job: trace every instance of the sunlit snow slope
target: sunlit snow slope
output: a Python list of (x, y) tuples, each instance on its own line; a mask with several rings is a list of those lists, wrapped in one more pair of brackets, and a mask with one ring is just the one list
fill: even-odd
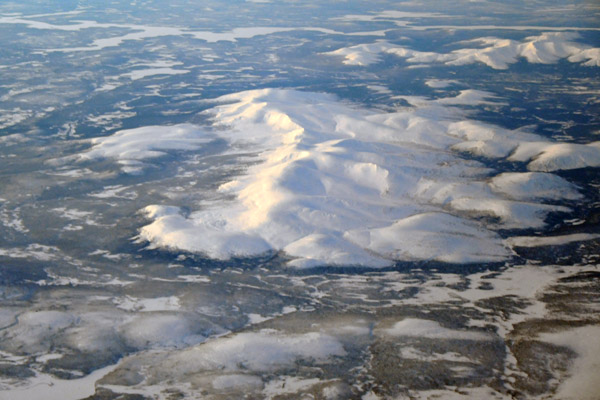
[(433, 260), (455, 263), (503, 261), (513, 254), (495, 230), (502, 229), (542, 228), (549, 212), (571, 212), (561, 201), (581, 199), (577, 187), (558, 176), (544, 172), (506, 172), (493, 170), (474, 160), (473, 156), (520, 161), (523, 171), (550, 171), (596, 165), (600, 160), (599, 144), (579, 145), (550, 142), (534, 134), (508, 130), (468, 119), (457, 106), (487, 101), (485, 92), (465, 91), (456, 97), (432, 101), (421, 99), (416, 107), (390, 113), (382, 113), (358, 108), (329, 95), (286, 90), (255, 90), (224, 96), (217, 100), (223, 104), (209, 110), (218, 129), (206, 130), (189, 127), (149, 127), (142, 130), (122, 131), (110, 137), (94, 140), (94, 146), (83, 158), (112, 157), (127, 165), (128, 157), (137, 160), (156, 157), (162, 144), (169, 149), (194, 150), (210, 139), (218, 136), (229, 143), (229, 153), (253, 154), (254, 163), (243, 173), (220, 186), (221, 200), (202, 204), (189, 216), (182, 215), (177, 208), (154, 204), (144, 209), (153, 222), (141, 229), (140, 237), (155, 246), (198, 252), (217, 259), (258, 255), (279, 250), (292, 258), (289, 264), (298, 267), (333, 265), (387, 266), (398, 260)]
[(507, 69), (509, 65), (515, 63), (520, 59), (524, 59), (531, 63), (542, 64), (553, 64), (564, 58), (573, 63), (581, 63), (586, 66), (600, 66), (600, 48), (596, 48), (575, 42), (580, 36), (575, 32), (547, 32), (540, 35), (526, 38), (521, 42), (493, 37), (484, 37), (471, 40), (458, 44), (479, 47), (472, 47), (460, 48), (448, 53), (425, 52), (416, 50), (382, 41), (343, 48), (325, 54), (344, 57), (343, 64), (364, 66), (381, 61), (381, 54), (391, 54), (402, 58), (406, 58), (408, 62), (422, 64), (441, 63), (447, 65), (464, 65), (481, 63), (495, 69)]

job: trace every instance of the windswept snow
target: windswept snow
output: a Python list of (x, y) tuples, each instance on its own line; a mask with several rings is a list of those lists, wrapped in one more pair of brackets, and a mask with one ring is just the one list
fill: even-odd
[(270, 329), (264, 329), (257, 332), (242, 333), (210, 341), (174, 354), (166, 360), (161, 367), (168, 371), (189, 372), (196, 372), (204, 369), (209, 370), (215, 369), (229, 371), (272, 371), (290, 366), (298, 360), (311, 359), (322, 362), (333, 356), (342, 356), (346, 354), (343, 346), (335, 337), (317, 332), (293, 335), (286, 334)]
[[(108, 137), (93, 140), (91, 149), (81, 155), (81, 159), (114, 158), (127, 167), (131, 161), (140, 162), (164, 155), (170, 150), (196, 151), (217, 138), (227, 141), (230, 154), (256, 154), (245, 172), (228, 178), (215, 194), (217, 200), (198, 204), (196, 210), (185, 216), (175, 207), (151, 205), (144, 210), (153, 221), (141, 229), (140, 237), (155, 246), (197, 252), (216, 259), (253, 256), (282, 250), (293, 259), (289, 264), (300, 268), (324, 265), (356, 265), (383, 267), (400, 260), (435, 260), (454, 263), (503, 261), (513, 255), (495, 229), (543, 228), (545, 217), (552, 212), (570, 212), (570, 208), (559, 204), (539, 204), (581, 199), (578, 189), (563, 178), (545, 173), (498, 173), (471, 159), (471, 154), (494, 158), (518, 157), (533, 171), (544, 159), (545, 171), (593, 164), (600, 156), (600, 148), (595, 145), (578, 145), (550, 142), (534, 134), (510, 130), (466, 119), (455, 121), (462, 112), (455, 106), (494, 102), (485, 92), (463, 91), (456, 97), (436, 100), (414, 99), (415, 108), (391, 113), (378, 113), (341, 102), (331, 95), (285, 90), (264, 89), (227, 95), (217, 99), (224, 104), (207, 111), (218, 130), (185, 125), (148, 127), (122, 131)], [(549, 150), (568, 146), (573, 156), (565, 161), (563, 153)]]
[(563, 199), (574, 200), (578, 200), (583, 198), (582, 194), (578, 192), (577, 187), (563, 178), (553, 174), (534, 172), (526, 173), (503, 173), (492, 178), (489, 183), (492, 190), (506, 195), (515, 200), (534, 200), (538, 199), (555, 200)]
[(81, 160), (112, 158), (117, 158), (125, 172), (138, 173), (143, 167), (142, 160), (166, 156), (170, 151), (197, 150), (214, 138), (202, 131), (196, 126), (188, 124), (181, 124), (168, 127), (150, 126), (120, 131), (110, 136), (92, 139), (93, 148), (89, 151), (80, 155)]
[(556, 236), (535, 237), (531, 236), (511, 237), (506, 242), (512, 247), (529, 247), (552, 246), (558, 246), (568, 244), (574, 242), (581, 242), (594, 240), (600, 238), (600, 234), (594, 234), (580, 233), (578, 234)]
[(481, 332), (458, 330), (446, 328), (442, 326), (436, 321), (427, 320), (412, 318), (407, 318), (394, 324), (391, 328), (382, 330), (384, 333), (391, 336), (402, 336), (432, 339), (465, 340), (477, 341), (486, 340), (490, 340), (491, 336)]
[(569, 376), (559, 387), (555, 398), (565, 400), (577, 399), (584, 400), (591, 400), (597, 397), (600, 387), (597, 377), (597, 372), (600, 367), (600, 328), (597, 326), (585, 326), (552, 333), (545, 333), (541, 335), (540, 340), (559, 346), (565, 346), (576, 352), (578, 356), (570, 367)]
[(523, 58), (532, 63), (551, 64), (563, 59), (588, 66), (600, 66), (600, 49), (576, 42), (579, 36), (576, 32), (547, 32), (537, 36), (528, 37), (521, 41), (491, 37), (485, 37), (458, 43), (462, 45), (475, 45), (476, 47), (461, 48), (448, 53), (425, 52), (415, 50), (383, 41), (367, 44), (362, 44), (336, 50), (325, 54), (344, 57), (344, 64), (365, 66), (381, 61), (381, 54), (391, 54), (405, 59), (410, 63), (426, 64), (435, 63), (440, 63), (448, 65), (463, 65), (481, 63), (495, 69), (507, 69), (509, 65), (514, 63)]

